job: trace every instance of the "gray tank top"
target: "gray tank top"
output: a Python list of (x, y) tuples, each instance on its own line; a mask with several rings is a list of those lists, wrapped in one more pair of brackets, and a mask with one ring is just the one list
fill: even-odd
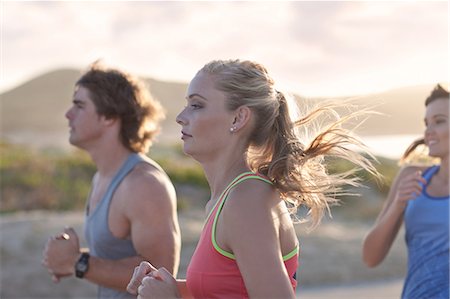
[[(104, 259), (113, 260), (117, 260), (138, 255), (132, 243), (131, 239), (119, 239), (113, 236), (109, 228), (108, 223), (109, 208), (114, 192), (125, 177), (138, 163), (143, 162), (149, 163), (158, 169), (162, 170), (159, 166), (144, 156), (132, 153), (128, 157), (112, 180), (105, 194), (96, 207), (94, 211), (89, 211), (89, 201), (86, 207), (86, 218), (84, 230), (85, 238), (87, 242), (89, 249), (91, 255)], [(137, 298), (125, 292), (122, 292), (109, 288), (99, 286), (98, 291), (98, 298)]]

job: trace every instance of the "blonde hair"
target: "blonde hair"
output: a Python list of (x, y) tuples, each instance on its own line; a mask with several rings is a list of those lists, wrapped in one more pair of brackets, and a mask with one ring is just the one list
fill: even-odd
[(338, 117), (324, 129), (318, 132), (309, 144), (302, 143), (298, 135), (298, 130), (308, 131), (308, 125), (313, 123), (314, 119), (337, 116), (334, 108), (339, 107), (332, 103), (323, 104), (298, 120), (292, 121), (289, 112), (288, 97), (283, 93), (275, 89), (273, 80), (269, 75), (265, 67), (255, 62), (235, 60), (219, 60), (208, 63), (199, 71), (216, 76), (215, 87), (225, 93), (227, 97), (227, 108), (232, 111), (243, 105), (249, 107), (254, 113), (255, 118), (254, 127), (248, 139), (248, 162), (252, 170), (268, 177), (291, 208), (291, 213), (294, 214), (299, 206), (306, 206), (309, 210), (308, 214), (312, 221), (312, 228), (319, 224), (325, 210), (329, 211), (329, 206), (338, 202), (336, 196), (344, 194), (341, 187), (346, 184), (358, 185), (358, 178), (351, 175), (358, 169), (338, 174), (329, 174), (326, 167), (325, 158), (329, 156), (345, 159), (368, 171), (373, 174), (378, 174), (370, 160), (355, 150), (354, 145), (364, 150), (364, 145), (341, 125), (356, 115), (351, 114), (342, 118)]

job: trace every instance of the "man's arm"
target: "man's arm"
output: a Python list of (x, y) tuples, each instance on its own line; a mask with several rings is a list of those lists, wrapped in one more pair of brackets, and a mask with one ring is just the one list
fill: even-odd
[(114, 261), (91, 257), (89, 261), (89, 269), (84, 277), (88, 280), (99, 285), (124, 291), (133, 274), (134, 268), (139, 265), (141, 261), (150, 261), (156, 268), (165, 267), (176, 277), (178, 269), (181, 244), (179, 227), (176, 210), (176, 198), (175, 191), (168, 177), (160, 171), (149, 165), (139, 165), (126, 178), (116, 192), (115, 197), (122, 206), (124, 216), (129, 222), (130, 236), (138, 255), (136, 256)]

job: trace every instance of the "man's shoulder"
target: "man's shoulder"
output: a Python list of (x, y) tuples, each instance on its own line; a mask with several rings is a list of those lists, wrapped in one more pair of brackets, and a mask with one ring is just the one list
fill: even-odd
[(175, 189), (169, 178), (163, 170), (154, 165), (147, 162), (141, 162), (137, 164), (123, 180), (120, 187), (119, 196), (128, 202), (132, 201), (136, 203), (142, 201), (167, 201), (167, 199), (175, 198)]
[(159, 185), (158, 184), (166, 185), (165, 184), (169, 183), (171, 184), (170, 180), (167, 175), (157, 163), (151, 160), (149, 161), (143, 161), (137, 164), (136, 165), (125, 178), (124, 180), (128, 184), (140, 184), (142, 183), (154, 185), (153, 184)]

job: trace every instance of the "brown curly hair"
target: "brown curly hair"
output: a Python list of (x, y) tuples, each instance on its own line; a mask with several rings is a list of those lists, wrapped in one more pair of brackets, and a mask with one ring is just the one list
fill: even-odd
[(130, 150), (134, 152), (146, 153), (151, 145), (154, 138), (160, 129), (159, 123), (164, 117), (164, 112), (159, 102), (153, 98), (143, 82), (132, 76), (119, 70), (107, 68), (103, 66), (97, 61), (92, 64), (75, 84), (88, 89), (92, 100), (95, 105), (97, 113), (108, 118), (115, 118), (120, 119), (121, 123), (120, 137), (123, 145)]

